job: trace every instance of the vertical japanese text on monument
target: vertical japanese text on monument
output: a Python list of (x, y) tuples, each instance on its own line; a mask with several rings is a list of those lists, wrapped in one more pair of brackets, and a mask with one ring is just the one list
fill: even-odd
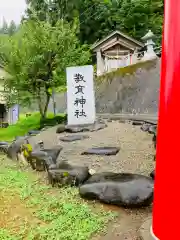
[(88, 65), (84, 66), (69, 67), (66, 69), (67, 79), (67, 103), (68, 121), (68, 125), (76, 125), (93, 124), (95, 120), (95, 101), (93, 83), (93, 66), (91, 65)]
[(74, 105), (76, 106), (76, 111), (75, 109), (74, 115), (76, 118), (85, 117), (87, 117), (86, 113), (84, 109), (84, 107), (86, 104), (86, 98), (84, 94), (84, 92), (86, 80), (85, 80), (83, 75), (79, 73), (75, 73), (77, 74), (74, 74), (75, 92), (76, 98), (74, 101)]

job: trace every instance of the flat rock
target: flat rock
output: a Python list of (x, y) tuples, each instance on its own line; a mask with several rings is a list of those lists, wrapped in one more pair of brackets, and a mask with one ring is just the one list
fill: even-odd
[(41, 131), (35, 130), (30, 130), (28, 133), (28, 135), (33, 136), (37, 136), (35, 135), (40, 134)]
[(62, 133), (66, 130), (65, 125), (62, 124), (58, 126), (56, 132), (56, 133), (60, 134), (58, 133)]
[(154, 184), (153, 180), (149, 177), (137, 174), (123, 173), (98, 173), (100, 174), (95, 174), (90, 177), (79, 189), (80, 196), (86, 199), (96, 200), (100, 200), (102, 202), (119, 206), (122, 206), (130, 208), (135, 207), (142, 207), (150, 205), (152, 203), (153, 197)]
[[(59, 186), (65, 185), (78, 186), (84, 183), (89, 177), (90, 176), (88, 167), (80, 166), (75, 166), (71, 165), (64, 161), (56, 165), (58, 167), (53, 169), (51, 165), (51, 169), (48, 170), (48, 175), (49, 183), (53, 186)], [(55, 167), (55, 165), (53, 166)]]
[(136, 126), (140, 126), (144, 123), (141, 121), (134, 120), (133, 122), (132, 120), (132, 125)]
[(150, 126), (152, 125), (146, 123), (142, 125), (140, 129), (145, 132), (147, 132), (148, 131)]
[(58, 169), (58, 165), (53, 163), (49, 165), (48, 170), (53, 170)]
[(6, 154), (7, 154), (7, 153), (9, 146), (10, 145), (0, 145), (0, 152)]
[(108, 117), (107, 122), (113, 122), (113, 120), (109, 118)]
[(119, 123), (126, 123), (126, 120), (122, 119), (121, 120), (120, 118)]
[(154, 181), (155, 177), (155, 170), (154, 170), (150, 173), (150, 176)]
[(50, 165), (55, 164), (56, 164), (56, 161), (53, 161), (52, 157), (48, 155), (48, 153), (44, 151), (40, 150), (37, 149), (37, 150), (32, 151), (28, 157), (27, 158), (27, 159), (31, 166), (33, 170), (40, 171), (44, 171), (48, 169)]
[(31, 152), (29, 158), (28, 156), (28, 160), (32, 168), (33, 169), (39, 171), (43, 171), (48, 170), (51, 165), (56, 164), (57, 160), (58, 157), (62, 149), (62, 147), (61, 146), (57, 146), (51, 149), (37, 149)]
[(81, 140), (89, 138), (89, 136), (85, 135), (68, 135), (70, 136), (61, 137), (60, 140), (64, 142), (71, 142), (79, 140)]
[(92, 132), (101, 130), (107, 127), (107, 124), (105, 123), (99, 123), (95, 124), (92, 128), (91, 127), (89, 131), (91, 131)]
[(148, 133), (152, 134), (156, 134), (157, 130), (157, 126), (155, 125), (151, 125), (148, 130)]
[(40, 150), (47, 153), (47, 155), (51, 157), (54, 163), (56, 163), (56, 161), (59, 155), (63, 148), (62, 146), (56, 146), (50, 149), (46, 149)]
[(22, 140), (26, 138), (27, 139), (30, 137), (27, 135), (23, 136), (16, 136), (14, 141), (17, 140), (23, 139)]
[(87, 150), (80, 154), (83, 155), (116, 155), (120, 150), (120, 148), (114, 147), (97, 147), (95, 148), (91, 148)]
[(0, 146), (3, 145), (4, 146), (5, 145), (9, 145), (9, 143), (7, 142), (0, 142)]
[(44, 157), (48, 155), (48, 153), (40, 150), (36, 150), (31, 152), (31, 157), (35, 157), (33, 158), (38, 157), (36, 158), (40, 157), (40, 158)]
[(101, 173), (96, 173), (91, 176), (86, 182), (86, 184), (93, 183), (103, 182), (110, 181), (115, 181), (119, 182), (120, 179), (120, 181), (126, 177), (126, 174), (119, 173), (109, 172), (103, 172)]
[(30, 165), (33, 170), (41, 171), (45, 171), (46, 167), (45, 169), (45, 163), (44, 159), (47, 157), (47, 153), (42, 151), (38, 149), (34, 150), (33, 150), (27, 158), (27, 162), (28, 161)]
[(17, 160), (17, 155), (19, 151), (20, 153), (20, 149), (23, 144), (29, 144), (28, 137), (26, 136), (24, 137), (20, 137), (12, 142), (9, 146), (7, 151), (7, 155), (9, 158), (13, 160)]

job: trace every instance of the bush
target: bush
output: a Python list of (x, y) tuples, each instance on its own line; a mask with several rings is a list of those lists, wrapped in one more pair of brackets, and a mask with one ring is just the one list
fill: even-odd
[(47, 118), (42, 120), (40, 114), (38, 113), (33, 113), (31, 116), (27, 117), (21, 117), (19, 121), (16, 124), (8, 126), (9, 127), (0, 129), (0, 141), (10, 141), (14, 140), (16, 136), (23, 136), (27, 134), (30, 130), (39, 130), (46, 126), (52, 126), (65, 122), (67, 118), (67, 115), (62, 114), (55, 117), (54, 116), (52, 113), (48, 113), (47, 116)]
[(67, 120), (67, 115), (58, 115), (54, 117), (47, 116), (49, 117), (45, 119), (41, 119), (40, 122), (40, 129), (44, 128), (46, 126), (53, 126), (58, 124), (65, 123)]

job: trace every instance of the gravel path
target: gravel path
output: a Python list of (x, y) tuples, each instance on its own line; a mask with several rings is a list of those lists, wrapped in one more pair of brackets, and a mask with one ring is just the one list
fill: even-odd
[[(127, 123), (120, 123), (117, 121), (114, 122), (108, 123), (108, 127), (102, 130), (95, 132), (87, 132), (82, 134), (88, 135), (91, 138), (69, 143), (61, 142), (60, 143), (59, 138), (71, 134), (64, 133), (60, 134), (56, 134), (57, 126), (47, 130), (39, 135), (32, 138), (33, 142), (35, 141), (44, 140), (45, 146), (49, 148), (55, 145), (59, 144), (63, 146), (63, 150), (58, 159), (67, 159), (69, 163), (88, 166), (98, 172), (106, 171), (123, 172), (139, 173), (147, 175), (153, 170), (154, 166), (153, 156), (154, 152), (152, 141), (152, 137), (153, 136), (141, 131), (139, 126), (133, 126)], [(117, 240), (115, 239), (124, 240), (126, 239), (131, 240), (137, 239), (137, 232), (143, 221), (146, 217), (151, 216), (151, 207), (145, 209), (129, 211), (119, 208), (106, 206), (107, 209), (114, 210), (119, 213), (119, 217), (116, 223), (110, 224), (109, 229), (106, 235), (94, 238), (93, 240), (110, 240), (108, 239)], [(92, 147), (102, 147), (100, 146), (116, 147), (120, 147), (120, 152), (115, 156), (95, 156), (79, 155), (85, 150)]]

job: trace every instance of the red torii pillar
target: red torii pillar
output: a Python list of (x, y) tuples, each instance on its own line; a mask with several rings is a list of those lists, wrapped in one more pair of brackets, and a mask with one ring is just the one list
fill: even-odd
[(156, 164), (155, 179), (154, 204), (153, 205), (153, 217), (152, 230), (157, 239), (164, 240), (180, 240), (180, 199), (178, 195), (180, 192), (180, 119), (178, 116), (180, 109), (180, 0), (165, 0), (164, 32), (163, 33), (162, 58), (161, 73), (160, 98), (159, 115), (158, 125), (157, 142)]

